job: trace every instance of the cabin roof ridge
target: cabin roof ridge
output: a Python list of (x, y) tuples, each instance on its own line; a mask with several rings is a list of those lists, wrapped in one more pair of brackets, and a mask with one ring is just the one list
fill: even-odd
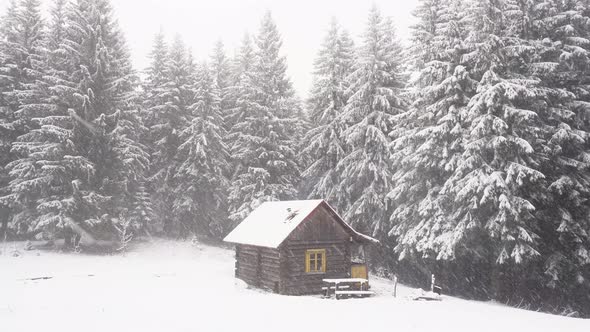
[(232, 243), (250, 245), (273, 248), (278, 248), (300, 224), (309, 218), (312, 213), (320, 206), (326, 206), (328, 210), (342, 227), (346, 229), (351, 236), (355, 241), (379, 243), (379, 241), (369, 236), (356, 231), (352, 226), (345, 222), (339, 214), (323, 199), (307, 200), (271, 201), (264, 202), (257, 207), (237, 226), (225, 237), (223, 241)]

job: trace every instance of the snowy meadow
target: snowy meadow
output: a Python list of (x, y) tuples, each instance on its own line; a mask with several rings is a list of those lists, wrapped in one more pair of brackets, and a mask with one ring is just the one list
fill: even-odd
[[(0, 258), (2, 321), (18, 330), (51, 322), (63, 329), (98, 329), (113, 324), (126, 328), (204, 327), (208, 330), (232, 329), (249, 322), (263, 329), (312, 326), (357, 327), (401, 326), (407, 329), (525, 329), (577, 330), (584, 322), (449, 298), (441, 304), (402, 301), (383, 294), (367, 300), (335, 302), (314, 298), (281, 297), (233, 286), (230, 252), (210, 247), (197, 249), (164, 241), (154, 248), (136, 246), (138, 238), (220, 240), (264, 202), (322, 199), (354, 230), (380, 241), (368, 254), (372, 269), (397, 275), (402, 283), (422, 288), (433, 273), (446, 294), (474, 300), (490, 301), (573, 317), (590, 318), (590, 0), (417, 0), (409, 38), (401, 41), (391, 14), (374, 4), (346, 19), (323, 17), (322, 42), (312, 48), (317, 60), (308, 69), (313, 81), (308, 92), (296, 91), (289, 73), (281, 29), (289, 21), (267, 9), (251, 19), (256, 28), (246, 33), (235, 28), (241, 42), (230, 46), (219, 40), (209, 49), (195, 49), (185, 42), (191, 34), (215, 34), (215, 29), (204, 29), (192, 17), (188, 31), (167, 31), (165, 25), (154, 35), (147, 68), (136, 68), (130, 55), (136, 41), (128, 39), (112, 0), (9, 0), (0, 15), (0, 242), (38, 241), (57, 242), (65, 253), (27, 252), (20, 258)], [(322, 272), (329, 249), (302, 252), (300, 273)], [(227, 30), (233, 22), (220, 13), (206, 12)], [(311, 0), (298, 24), (317, 18)], [(351, 19), (364, 27), (362, 33), (350, 33)], [(252, 0), (252, 6), (264, 7), (273, 1)], [(115, 256), (100, 256), (105, 252), (124, 252), (127, 247), (135, 249)], [(348, 255), (338, 257), (348, 274)], [(160, 12), (148, 18), (156, 26)], [(26, 280), (48, 274), (52, 279)], [(258, 231), (257, 239), (269, 234)]]
[(397, 297), (393, 297), (393, 284), (388, 280), (371, 276), (371, 284), (377, 295), (371, 298), (342, 300), (326, 299), (316, 296), (284, 296), (249, 288), (234, 276), (234, 252), (228, 249), (187, 242), (157, 241), (134, 245), (129, 252), (116, 255), (96, 256), (81, 254), (40, 251), (22, 251), (22, 256), (0, 255), (0, 325), (3, 331), (26, 332), (43, 330), (58, 331), (175, 331), (314, 331), (327, 330), (356, 331), (363, 328), (372, 331), (467, 331), (552, 331), (585, 332), (590, 329), (590, 320), (570, 318), (515, 309), (499, 304), (463, 300), (446, 296), (439, 302), (414, 301), (407, 298), (417, 290), (398, 285)]

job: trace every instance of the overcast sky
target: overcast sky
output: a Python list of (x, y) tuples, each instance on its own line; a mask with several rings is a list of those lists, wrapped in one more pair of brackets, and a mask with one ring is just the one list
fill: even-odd
[[(290, 76), (296, 89), (304, 97), (310, 87), (312, 66), (314, 58), (332, 17), (336, 17), (344, 28), (348, 29), (357, 41), (365, 25), (369, 8), (374, 2), (384, 14), (392, 17), (402, 41), (407, 40), (409, 33), (409, 26), (414, 22), (411, 13), (419, 0), (231, 0), (112, 0), (119, 21), (129, 44), (136, 69), (143, 70), (149, 63), (147, 56), (150, 50), (154, 34), (162, 27), (170, 40), (176, 33), (180, 33), (197, 58), (202, 59), (209, 56), (213, 45), (217, 39), (222, 39), (225, 43), (228, 54), (232, 54), (246, 31), (256, 33), (261, 19), (266, 10), (270, 10), (283, 37), (283, 54), (287, 56)], [(3, 13), (9, 0), (0, 0)], [(46, 7), (51, 1), (44, 0)]]

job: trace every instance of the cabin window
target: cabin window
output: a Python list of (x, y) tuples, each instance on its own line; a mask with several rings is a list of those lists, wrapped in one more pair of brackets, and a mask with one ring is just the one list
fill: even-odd
[(306, 268), (306, 273), (326, 273), (326, 249), (311, 249), (306, 251), (306, 262), (305, 266)]

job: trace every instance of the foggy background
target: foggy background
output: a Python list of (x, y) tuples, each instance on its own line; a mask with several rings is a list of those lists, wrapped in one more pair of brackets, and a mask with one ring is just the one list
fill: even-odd
[[(401, 41), (405, 44), (409, 35), (409, 27), (414, 23), (414, 18), (411, 14), (418, 0), (393, 1), (389, 0), (362, 1), (322, 0), (275, 1), (267, 0), (195, 0), (113, 0), (115, 15), (119, 20), (129, 46), (136, 70), (143, 70), (149, 63), (148, 57), (154, 36), (161, 27), (164, 31), (169, 42), (177, 32), (192, 50), (196, 59), (201, 60), (209, 56), (217, 39), (222, 39), (226, 47), (227, 54), (232, 55), (246, 31), (255, 34), (264, 13), (270, 9), (283, 39), (283, 53), (287, 56), (288, 72), (297, 91), (301, 97), (305, 97), (311, 85), (311, 77), (313, 69), (313, 61), (332, 16), (336, 17), (341, 25), (348, 30), (358, 45), (360, 35), (365, 27), (369, 9), (374, 2), (380, 8), (383, 14), (392, 17)], [(0, 0), (0, 10), (3, 15), (10, 0)], [(53, 1), (43, 0), (44, 5), (47, 9)]]

